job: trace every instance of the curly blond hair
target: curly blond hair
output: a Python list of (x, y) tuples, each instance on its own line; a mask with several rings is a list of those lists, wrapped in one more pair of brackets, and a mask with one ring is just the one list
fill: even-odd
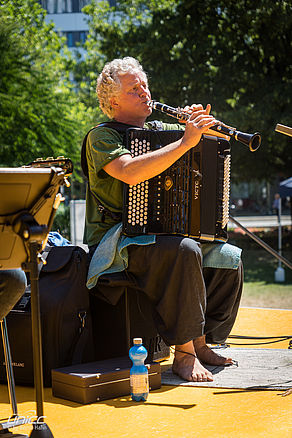
[(115, 59), (110, 62), (106, 63), (102, 71), (99, 75), (97, 79), (96, 93), (99, 101), (100, 107), (104, 113), (111, 119), (114, 115), (114, 110), (111, 105), (110, 98), (115, 97), (119, 94), (121, 87), (120, 78), (119, 80), (120, 75), (131, 72), (131, 73), (136, 72), (144, 74), (147, 81), (147, 76), (138, 60), (132, 57), (126, 57), (119, 59)]

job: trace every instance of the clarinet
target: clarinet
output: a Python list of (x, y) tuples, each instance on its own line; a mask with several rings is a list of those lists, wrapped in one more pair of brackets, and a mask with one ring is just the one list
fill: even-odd
[[(253, 134), (250, 134), (239, 131), (237, 129), (227, 125), (220, 121), (217, 122), (219, 123), (209, 129), (225, 134), (230, 137), (231, 137), (249, 147), (250, 151), (254, 152), (260, 147), (261, 143), (261, 135), (257, 132)], [(190, 118), (190, 114), (186, 113), (179, 107), (175, 108), (165, 104), (152, 100), (148, 102), (150, 107), (154, 109), (167, 114), (170, 116), (175, 118), (180, 121), (186, 121)]]

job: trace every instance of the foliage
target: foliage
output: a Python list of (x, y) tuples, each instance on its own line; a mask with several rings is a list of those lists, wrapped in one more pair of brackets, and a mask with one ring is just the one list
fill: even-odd
[(45, 24), (45, 13), (36, 0), (12, 0), (1, 2), (0, 8), (0, 50), (1, 54), (0, 71), (0, 161), (2, 166), (17, 166), (25, 164), (39, 157), (58, 156), (63, 155), (72, 159), (75, 166), (74, 178), (79, 178), (80, 148), (82, 137), (89, 126), (91, 114), (79, 99), (69, 79), (69, 72), (73, 65), (73, 61), (63, 39), (57, 34), (52, 24)]
[[(82, 10), (89, 15), (90, 33), (87, 43), (88, 56), (83, 66), (83, 87), (89, 91), (93, 84), (92, 79), (103, 63), (117, 57), (130, 55), (138, 58), (148, 73), (153, 97), (174, 106), (181, 106), (187, 103), (200, 102), (205, 104), (211, 101), (216, 117), (244, 132), (261, 132), (263, 141), (260, 149), (252, 155), (242, 144), (233, 142), (233, 169), (237, 181), (250, 179), (259, 180), (272, 180), (275, 175), (290, 176), (292, 161), (291, 144), (288, 137), (274, 132), (276, 123), (291, 124), (292, 69), (290, 60), (291, 56), (292, 5), (290, 1), (274, 0), (188, 0), (123, 0), (111, 8), (108, 3), (93, 1)], [(91, 79), (86, 81), (86, 75)]]

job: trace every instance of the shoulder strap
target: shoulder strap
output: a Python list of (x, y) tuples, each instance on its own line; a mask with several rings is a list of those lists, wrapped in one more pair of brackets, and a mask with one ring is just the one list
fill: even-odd
[(104, 122), (97, 125), (88, 131), (83, 141), (81, 151), (81, 167), (84, 174), (87, 179), (88, 188), (96, 200), (99, 211), (102, 213), (102, 223), (105, 219), (105, 215), (109, 216), (113, 219), (117, 221), (121, 220), (121, 213), (115, 213), (111, 211), (105, 207), (103, 205), (95, 195), (90, 189), (89, 180), (88, 164), (86, 154), (86, 149), (87, 139), (90, 132), (97, 127), (101, 126), (102, 127), (108, 127), (114, 129), (118, 132), (123, 135), (123, 143), (125, 143), (125, 136), (127, 129), (131, 127), (131, 125), (113, 121)]
[[(87, 179), (88, 184), (88, 188), (91, 192), (97, 202), (98, 209), (102, 214), (102, 223), (105, 219), (105, 214), (111, 217), (115, 220), (121, 220), (121, 214), (115, 213), (104, 207), (102, 203), (98, 200), (94, 193), (90, 190), (89, 179), (88, 166), (86, 154), (86, 145), (88, 136), (90, 132), (94, 129), (98, 127), (108, 127), (115, 130), (123, 136), (123, 144), (125, 144), (126, 134), (127, 129), (135, 127), (134, 126), (114, 121), (110, 121), (108, 122), (104, 122), (97, 125), (88, 131), (83, 141), (81, 151), (81, 167), (83, 172)], [(152, 121), (154, 122), (150, 122), (150, 127), (155, 130), (163, 130), (163, 126), (162, 122), (156, 121)]]
[(81, 167), (84, 174), (87, 179), (88, 179), (88, 165), (86, 155), (86, 145), (88, 136), (90, 132), (98, 126), (98, 125), (88, 131), (83, 140), (81, 150)]
[(152, 130), (157, 130), (162, 131), (163, 129), (163, 122), (161, 121), (156, 120), (148, 122), (148, 124)]
[(88, 179), (88, 165), (86, 155), (86, 145), (88, 136), (90, 132), (94, 129), (98, 127), (108, 127), (115, 130), (119, 133), (123, 135), (123, 143), (125, 139), (125, 135), (128, 128), (133, 127), (130, 125), (119, 122), (111, 121), (108, 122), (103, 122), (90, 129), (84, 138), (83, 141), (81, 149), (81, 167), (84, 174), (87, 179)]

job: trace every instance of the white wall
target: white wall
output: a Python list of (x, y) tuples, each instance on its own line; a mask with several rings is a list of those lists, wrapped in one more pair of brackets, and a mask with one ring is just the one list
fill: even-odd
[(83, 244), (83, 237), (85, 218), (85, 200), (70, 200), (70, 236), (71, 236), (70, 240), (73, 245), (78, 245), (87, 250), (87, 245)]
[(82, 13), (65, 13), (63, 14), (47, 14), (45, 20), (48, 23), (53, 21), (57, 30), (60, 30), (64, 32), (69, 31), (88, 31), (89, 28), (87, 22), (86, 18), (87, 16)]

